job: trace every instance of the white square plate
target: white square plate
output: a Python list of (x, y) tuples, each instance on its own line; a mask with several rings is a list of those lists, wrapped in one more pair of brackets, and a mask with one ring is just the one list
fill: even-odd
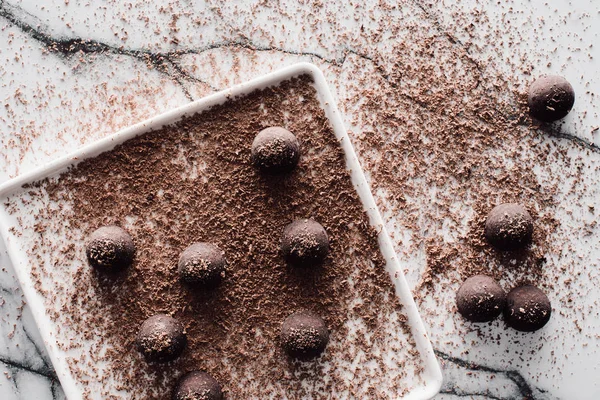
[[(19, 177), (0, 186), (0, 229), (24, 293), (30, 306), (66, 395), (70, 400), (82, 398), (83, 390), (101, 382), (86, 383), (72, 373), (68, 360), (76, 356), (62, 350), (57, 343), (61, 328), (48, 314), (60, 312), (57, 305), (54, 310), (48, 301), (44, 300), (44, 292), (39, 290), (31, 266), (35, 261), (31, 255), (31, 247), (35, 242), (36, 232), (31, 205), (27, 204), (28, 190), (22, 186), (45, 178), (54, 177), (84, 159), (96, 156), (132, 138), (173, 123), (183, 118), (203, 111), (215, 105), (222, 104), (231, 98), (248, 94), (256, 90), (272, 86), (296, 76), (311, 75), (321, 105), (345, 154), (347, 167), (351, 173), (352, 182), (378, 235), (381, 252), (386, 262), (386, 267), (395, 286), (396, 292), (405, 312), (421, 364), (417, 366), (421, 372), (408, 389), (405, 399), (415, 400), (432, 398), (439, 390), (442, 382), (441, 372), (429, 340), (381, 217), (332, 97), (321, 71), (311, 64), (301, 63), (244, 83), (147, 120), (81, 149), (70, 155), (57, 160), (31, 173)], [(42, 255), (46, 269), (53, 267), (41, 240), (37, 253)], [(58, 290), (47, 291), (54, 296), (67, 295)], [(13, 204), (9, 210), (8, 198), (22, 200)], [(57, 281), (43, 282), (51, 287)], [(95, 356), (101, 364), (102, 354)], [(88, 352), (93, 343), (88, 343), (86, 347)]]

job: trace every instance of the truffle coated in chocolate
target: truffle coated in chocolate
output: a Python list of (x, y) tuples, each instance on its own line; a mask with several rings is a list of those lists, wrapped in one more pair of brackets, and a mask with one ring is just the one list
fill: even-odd
[(175, 390), (173, 397), (174, 400), (221, 400), (223, 396), (221, 387), (217, 380), (207, 373), (202, 371), (191, 371), (183, 376), (179, 381)]
[(261, 131), (255, 138), (252, 144), (251, 151), (252, 164), (262, 172), (271, 175), (275, 175), (287, 173), (293, 170), (298, 163), (300, 156), (300, 146), (296, 136), (287, 130), (281, 127), (270, 127)]
[(485, 227), (485, 236), (489, 243), (500, 250), (517, 250), (526, 246), (531, 242), (533, 233), (533, 221), (531, 216), (528, 212), (522, 205), (513, 203), (507, 203), (496, 206), (488, 215)]
[(544, 292), (534, 286), (526, 285), (515, 288), (508, 293), (507, 298), (507, 304), (504, 313), (505, 322), (511, 327), (517, 330), (525, 332), (532, 332), (541, 329), (550, 319), (552, 310), (550, 301)]
[(322, 264), (329, 252), (329, 242), (327, 233), (321, 224), (311, 219), (301, 219), (288, 224), (284, 229), (281, 244), (281, 248), (283, 255), (287, 262), (293, 266), (302, 267), (309, 267)]
[(456, 296), (456, 300), (459, 313), (466, 319), (472, 322), (486, 322), (494, 320), (503, 310), (506, 302), (506, 293), (494, 279), (488, 276), (482, 275), (475, 275), (465, 280), (457, 292)]
[(558, 76), (544, 76), (539, 78), (530, 86), (528, 96), (528, 103), (531, 116), (543, 122), (552, 122), (563, 118), (567, 115), (574, 105), (575, 97), (574, 89), (568, 81), (562, 77)]
[(225, 272), (225, 267), (226, 261), (222, 251), (215, 245), (211, 243), (201, 242), (190, 244), (181, 254), (178, 263), (178, 269), (181, 280), (187, 284), (209, 288), (215, 288), (221, 281)]
[(187, 343), (187, 338), (182, 324), (174, 318), (164, 314), (157, 314), (144, 321), (138, 333), (136, 340), (138, 349), (143, 355), (148, 362), (166, 362), (171, 361), (179, 357), (183, 351)]
[(308, 360), (319, 356), (324, 350), (329, 340), (329, 332), (322, 318), (310, 312), (299, 312), (291, 315), (286, 318), (282, 325), (281, 334), (281, 338), (283, 346), (288, 355), (294, 358), (302, 360)]
[(99, 228), (91, 234), (86, 244), (86, 254), (89, 264), (100, 271), (112, 272), (121, 270), (132, 264), (135, 255), (136, 248), (132, 238), (128, 232), (122, 228), (117, 226), (105, 226)]

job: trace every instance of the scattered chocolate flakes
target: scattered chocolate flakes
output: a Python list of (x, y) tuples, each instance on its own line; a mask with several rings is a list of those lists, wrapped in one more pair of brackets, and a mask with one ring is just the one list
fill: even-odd
[[(379, 253), (377, 239), (350, 180), (343, 153), (306, 76), (241, 98), (132, 140), (93, 159), (86, 160), (57, 178), (28, 187), (27, 199), (40, 210), (27, 218), (39, 235), (32, 235), (29, 256), (39, 261), (31, 267), (41, 293), (45, 294), (50, 316), (60, 328), (58, 345), (72, 356), (68, 360), (76, 379), (87, 385), (85, 397), (111, 397), (117, 390), (138, 398), (163, 399), (171, 393), (179, 376), (189, 370), (204, 370), (219, 381), (227, 398), (286, 397), (292, 399), (319, 396), (397, 398), (422, 380), (419, 357)], [(137, 242), (137, 257), (132, 266), (116, 277), (106, 277), (90, 272), (81, 243), (89, 227), (118, 223), (128, 230)], [(286, 224), (301, 218), (314, 218), (327, 227), (331, 255), (320, 269), (300, 270), (289, 268), (281, 257), (279, 238)], [(169, 314), (183, 323), (189, 343), (180, 358), (166, 365), (146, 364), (131, 339), (145, 318), (158, 313)], [(310, 310), (323, 317), (331, 333), (326, 353), (309, 364), (290, 361), (280, 345), (279, 332), (284, 317), (298, 310)], [(257, 132), (269, 126), (283, 126), (296, 134), (303, 147), (303, 155), (296, 169), (283, 177), (264, 176), (251, 165), (250, 146)], [(227, 278), (210, 294), (186, 289), (178, 277), (178, 255), (193, 242), (209, 240), (225, 252), (228, 261)]]

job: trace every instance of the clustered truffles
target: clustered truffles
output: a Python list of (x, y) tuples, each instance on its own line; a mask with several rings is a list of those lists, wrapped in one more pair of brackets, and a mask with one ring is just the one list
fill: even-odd
[(503, 313), (506, 324), (514, 329), (524, 332), (531, 332), (541, 329), (549, 321), (551, 314), (551, 305), (549, 299), (539, 288), (530, 285), (520, 286), (513, 289), (507, 294), (493, 278), (483, 275), (477, 275), (469, 278), (462, 284), (456, 295), (456, 302), (459, 313), (467, 320), (473, 322), (490, 322)]
[[(136, 336), (136, 347), (148, 363), (165, 363), (175, 360), (183, 353), (187, 344), (187, 336), (183, 324), (177, 319), (165, 314), (154, 314), (142, 323)], [(281, 235), (280, 244), (282, 256), (289, 265), (300, 268), (321, 266), (329, 253), (329, 238), (323, 226), (313, 219), (301, 219), (292, 222), (285, 227)], [(225, 279), (226, 263), (225, 253), (215, 244), (207, 242), (196, 242), (191, 244), (180, 253), (177, 268), (180, 281), (191, 290), (213, 290)], [(297, 138), (289, 131), (280, 127), (271, 127), (263, 130), (257, 135), (251, 147), (251, 162), (261, 174), (279, 175), (291, 172), (297, 166), (300, 156), (300, 147)], [(319, 315), (306, 311), (293, 313), (282, 322), (280, 336), (282, 348), (292, 358), (304, 361), (317, 357), (324, 351), (329, 340), (329, 332), (325, 322)], [(122, 270), (133, 264), (136, 251), (134, 240), (126, 230), (117, 226), (104, 226), (93, 232), (86, 243), (86, 253), (89, 264), (97, 270), (105, 273)], [(176, 400), (198, 399), (219, 400), (223, 398), (221, 386), (212, 376), (203, 371), (190, 371), (179, 380), (173, 395)]]
[[(530, 332), (540, 329), (549, 321), (552, 311), (549, 299), (539, 288), (527, 285), (514, 288), (507, 294), (493, 278), (485, 275), (476, 275), (465, 280), (456, 293), (457, 311), (466, 319), (473, 322), (490, 322), (502, 314), (507, 325), (519, 331)], [(289, 173), (297, 167), (300, 159), (300, 143), (294, 134), (282, 127), (268, 127), (257, 134), (251, 146), (250, 162), (262, 175), (276, 176)], [(292, 222), (284, 228), (280, 243), (282, 256), (289, 265), (298, 268), (310, 268), (322, 265), (329, 253), (329, 238), (322, 225), (311, 219), (301, 219)], [(181, 322), (167, 314), (156, 314), (143, 321), (136, 338), (137, 348), (148, 362), (164, 363), (179, 358), (188, 343), (185, 328)], [(492, 209), (486, 220), (484, 234), (487, 241), (499, 251), (514, 251), (526, 248), (532, 241), (534, 227), (532, 217), (522, 205), (513, 203), (499, 205)], [(322, 354), (329, 342), (329, 333), (325, 320), (307, 310), (290, 314), (281, 324), (280, 338), (282, 347), (290, 357), (301, 360), (309, 360)], [(180, 255), (177, 265), (180, 280), (190, 288), (210, 290), (217, 287), (225, 277), (226, 261), (224, 252), (213, 243), (197, 242), (189, 245)], [(99, 272), (109, 273), (123, 270), (134, 262), (136, 247), (131, 235), (123, 228), (116, 226), (103, 226), (90, 235), (85, 247), (88, 263)], [(545, 76), (536, 80), (529, 88), (528, 102), (531, 117), (543, 122), (552, 122), (565, 117), (574, 106), (574, 89), (563, 77)], [(219, 400), (223, 398), (221, 386), (212, 376), (203, 371), (191, 371), (180, 379), (174, 391), (174, 400), (198, 399)]]
[[(513, 289), (507, 295), (500, 285), (491, 277), (484, 275), (476, 275), (465, 280), (455, 295), (458, 312), (467, 320), (473, 322), (490, 322), (503, 313), (506, 324), (514, 329), (525, 332), (531, 332), (542, 328), (549, 321), (551, 313), (551, 305), (547, 296), (538, 288), (530, 285), (520, 286)], [(533, 219), (523, 205), (512, 203), (505, 203), (497, 206), (490, 211), (485, 224), (484, 235), (488, 242), (497, 249), (501, 251), (510, 251), (521, 250), (527, 247), (531, 242), (533, 234)]]

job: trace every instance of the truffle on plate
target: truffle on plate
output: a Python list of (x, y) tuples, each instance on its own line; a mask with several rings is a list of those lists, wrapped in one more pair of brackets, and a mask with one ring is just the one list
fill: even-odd
[(526, 285), (515, 288), (508, 293), (506, 307), (504, 313), (504, 317), (507, 324), (514, 329), (525, 332), (532, 332), (541, 329), (550, 319), (552, 310), (550, 301), (544, 292), (535, 286), (530, 285)]
[(284, 229), (281, 242), (281, 250), (285, 259), (290, 265), (300, 267), (308, 267), (320, 265), (325, 259), (329, 252), (329, 241), (327, 233), (321, 224), (311, 219), (301, 219), (288, 224)]
[(210, 288), (216, 287), (221, 281), (225, 272), (226, 261), (222, 251), (215, 245), (211, 243), (201, 242), (190, 244), (181, 254), (178, 263), (178, 270), (181, 280), (187, 284)]
[(269, 127), (258, 133), (253, 142), (251, 148), (251, 159), (254, 166), (264, 173), (272, 175), (277, 175), (287, 173), (293, 170), (298, 163), (300, 156), (300, 146), (296, 136), (287, 130), (281, 127)]
[(517, 250), (526, 246), (531, 242), (533, 233), (533, 221), (531, 216), (528, 212), (522, 205), (514, 203), (508, 203), (499, 205), (492, 209), (487, 218), (485, 226), (484, 234), (489, 243), (500, 250)]
[(494, 279), (485, 275), (475, 275), (465, 280), (457, 292), (456, 296), (456, 300), (459, 313), (466, 319), (472, 322), (486, 322), (494, 320), (503, 310), (506, 302), (506, 293)]
[(217, 380), (207, 373), (202, 371), (192, 371), (184, 375), (180, 380), (179, 380), (173, 396), (174, 400), (221, 400), (223, 396), (221, 387)]
[(534, 81), (529, 88), (528, 101), (531, 116), (543, 122), (552, 122), (563, 118), (567, 115), (574, 105), (575, 97), (574, 89), (571, 85), (565, 78), (558, 76), (543, 76)]
[(128, 232), (122, 228), (117, 226), (103, 226), (94, 231), (90, 236), (86, 244), (86, 254), (89, 264), (98, 270), (106, 272), (112, 272), (121, 270), (132, 264), (135, 254), (136, 249), (132, 238)]
[(303, 311), (292, 314), (285, 319), (282, 325), (281, 334), (281, 338), (283, 346), (288, 355), (294, 358), (302, 360), (308, 360), (317, 357), (324, 351), (329, 339), (329, 332), (323, 319), (312, 313)]
[(166, 362), (171, 361), (179, 357), (183, 351), (187, 343), (187, 338), (182, 324), (174, 318), (164, 314), (156, 314), (143, 322), (137, 336), (136, 341), (138, 349), (143, 355), (148, 362)]

